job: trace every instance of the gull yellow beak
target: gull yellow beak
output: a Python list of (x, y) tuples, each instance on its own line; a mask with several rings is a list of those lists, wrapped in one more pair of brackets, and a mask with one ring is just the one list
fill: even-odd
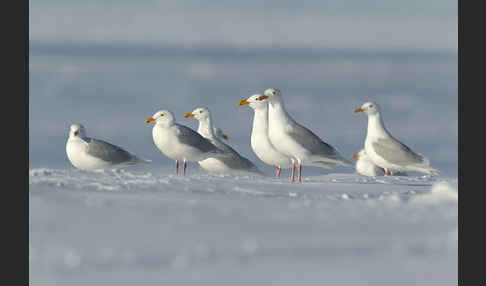
[(270, 96), (262, 95), (258, 97), (257, 100), (261, 101), (262, 100), (269, 98), (269, 97)]
[(187, 113), (185, 114), (184, 115), (185, 118), (191, 117), (194, 117), (194, 114), (190, 113)]
[(222, 135), (222, 138), (226, 140), (228, 140), (228, 136), (226, 135)]
[(150, 117), (151, 118), (148, 118), (144, 121), (147, 123), (149, 123), (156, 120), (154, 118)]
[(352, 154), (352, 158), (356, 158), (355, 159), (359, 158), (359, 154)]
[(250, 103), (250, 102), (246, 100), (243, 100), (239, 101), (239, 103), (240, 107), (242, 105), (246, 105)]
[(364, 112), (364, 109), (360, 108), (356, 108), (355, 107), (354, 112)]

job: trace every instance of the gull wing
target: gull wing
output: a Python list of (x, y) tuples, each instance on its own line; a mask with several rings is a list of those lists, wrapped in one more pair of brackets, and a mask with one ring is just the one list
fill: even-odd
[(102, 140), (90, 138), (87, 143), (87, 153), (92, 156), (96, 157), (104, 161), (109, 162), (113, 164), (118, 164), (134, 160), (138, 160), (138, 158), (132, 154), (125, 150), (115, 145), (109, 143)]
[(349, 161), (345, 160), (338, 152), (336, 149), (321, 139), (310, 130), (303, 126), (297, 123), (294, 123), (295, 125), (288, 129), (287, 132), (291, 137), (301, 145), (308, 149), (311, 154), (315, 156), (323, 156), (332, 159), (348, 163), (349, 165)]
[(372, 147), (376, 154), (393, 164), (401, 165), (424, 164), (425, 161), (423, 156), (414, 152), (408, 147), (391, 136), (390, 138), (380, 138), (375, 142), (371, 143)]
[(205, 153), (210, 152), (222, 153), (215, 145), (195, 131), (183, 125), (177, 124), (179, 132), (178, 131), (177, 137), (181, 143), (191, 146)]

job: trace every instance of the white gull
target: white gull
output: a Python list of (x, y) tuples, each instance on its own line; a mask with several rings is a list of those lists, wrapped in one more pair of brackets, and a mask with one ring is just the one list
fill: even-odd
[(358, 159), (356, 162), (355, 167), (357, 172), (362, 175), (367, 176), (384, 176), (385, 172), (386, 171), (382, 168), (373, 163), (369, 157), (367, 155), (364, 149), (362, 149), (359, 153), (351, 155), (353, 156), (351, 157)]
[[(355, 166), (357, 172), (362, 175), (367, 176), (385, 176), (385, 170), (374, 163), (369, 157), (363, 148), (359, 153), (351, 155), (353, 156), (351, 157), (357, 159)], [(401, 172), (394, 170), (392, 170), (389, 175), (400, 176), (407, 176), (407, 172)]]
[(214, 135), (214, 128), (211, 114), (208, 108), (197, 108), (191, 112), (193, 113), (186, 113), (183, 117), (191, 117), (196, 119), (199, 121), (198, 132), (200, 135), (209, 140), (218, 148), (232, 155), (225, 158), (209, 158), (198, 162), (203, 169), (210, 172), (240, 174), (246, 173), (262, 175), (261, 171), (249, 160), (241, 155), (228, 145), (222, 142), (218, 137)]
[(270, 141), (268, 134), (268, 102), (263, 99), (263, 94), (255, 94), (244, 100), (239, 101), (239, 105), (248, 105), (253, 109), (254, 113), (252, 130), (251, 135), (251, 146), (258, 158), (267, 164), (276, 167), (276, 177), (280, 176), (281, 167), (285, 169), (290, 168), (291, 164), (290, 157), (285, 155), (277, 150)]
[(297, 123), (286, 111), (280, 91), (277, 89), (271, 88), (264, 91), (264, 99), (269, 100), (269, 137), (271, 142), (277, 150), (291, 158), (292, 164), (292, 172), (291, 181), (295, 182), (295, 163), (299, 164), (299, 170), (298, 181), (302, 182), (302, 166), (307, 165), (330, 169), (334, 166), (338, 165), (345, 166), (350, 166), (351, 162), (347, 160), (332, 146), (325, 142), (311, 131), (305, 127)]
[(379, 105), (373, 102), (366, 102), (361, 107), (354, 110), (356, 112), (364, 112), (368, 117), (368, 122), (367, 133), (365, 141), (365, 151), (372, 161), (377, 165), (385, 169), (385, 175), (391, 175), (395, 171), (415, 171), (430, 174), (437, 174), (438, 170), (434, 169), (429, 166), (429, 160), (422, 155), (414, 152), (410, 148), (393, 137), (385, 127), (380, 113), (380, 109)]
[(71, 163), (77, 168), (85, 170), (110, 169), (114, 169), (151, 162), (150, 160), (141, 159), (129, 152), (119, 147), (99, 139), (87, 137), (86, 131), (83, 125), (79, 124), (73, 124), (70, 126), (69, 137), (66, 144), (66, 150), (67, 156)]
[(153, 115), (153, 116), (146, 119), (146, 123), (155, 122), (155, 124), (152, 130), (153, 140), (157, 148), (166, 156), (175, 160), (176, 162), (176, 174), (178, 173), (179, 161), (183, 161), (183, 174), (186, 174), (187, 161), (197, 162), (212, 157), (223, 157), (228, 156), (221, 150), (220, 150), (208, 140), (193, 130), (183, 125), (176, 123), (173, 114), (167, 110), (160, 110)]

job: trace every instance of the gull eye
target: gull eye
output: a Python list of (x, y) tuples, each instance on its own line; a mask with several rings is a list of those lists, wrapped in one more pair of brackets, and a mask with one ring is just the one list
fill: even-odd
[(201, 109), (199, 113), (203, 113), (203, 111)]
[(77, 131), (75, 131), (74, 134), (74, 136), (77, 136), (79, 132)]
[(368, 106), (371, 108), (374, 106), (372, 105)]

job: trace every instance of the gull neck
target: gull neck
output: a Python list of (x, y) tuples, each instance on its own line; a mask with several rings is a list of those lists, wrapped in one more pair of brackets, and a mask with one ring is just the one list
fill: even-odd
[(215, 137), (212, 126), (211, 118), (209, 117), (199, 121), (199, 125), (197, 131), (199, 134), (206, 138), (212, 139), (216, 138)]
[(268, 106), (266, 105), (265, 107), (257, 108), (254, 109), (254, 114), (252, 130), (252, 134), (265, 135), (267, 134), (268, 126)]
[(367, 136), (382, 137), (388, 137), (389, 135), (388, 131), (387, 130), (381, 117), (380, 113), (376, 113), (368, 116)]
[(273, 102), (269, 103), (268, 112), (269, 120), (268, 125), (269, 123), (269, 127), (273, 123), (280, 122), (283, 124), (294, 123), (293, 119), (290, 117), (286, 110), (282, 101), (280, 100), (274, 100)]

